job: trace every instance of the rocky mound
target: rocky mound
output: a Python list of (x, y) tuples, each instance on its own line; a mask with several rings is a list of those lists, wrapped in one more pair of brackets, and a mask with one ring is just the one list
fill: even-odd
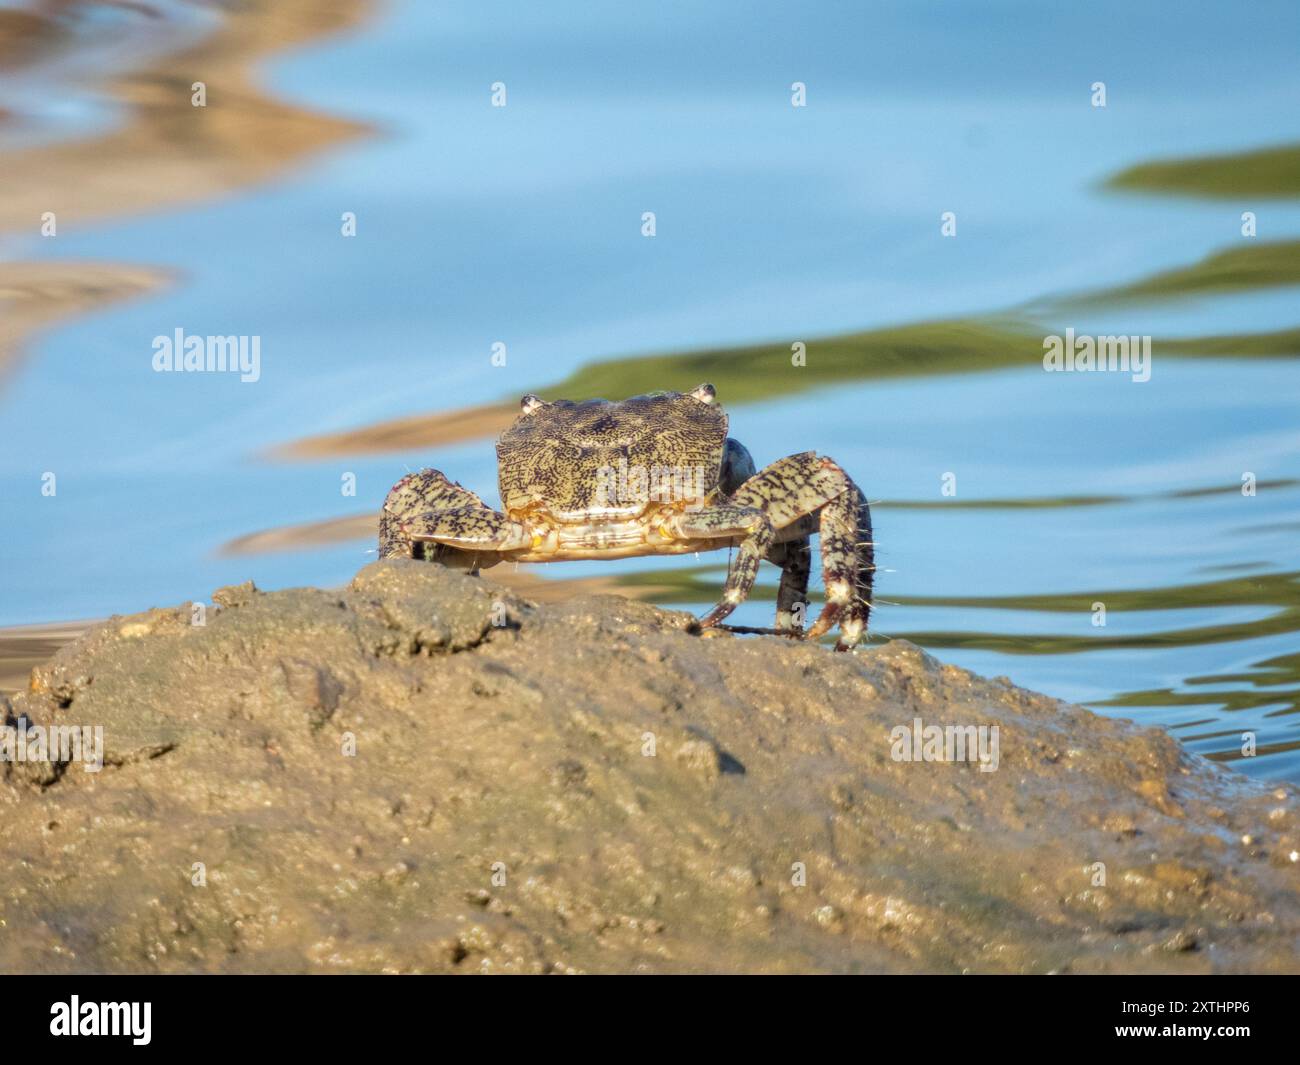
[[(903, 641), (849, 656), (784, 640), (699, 632), (689, 617), (609, 596), (538, 608), (484, 581), (413, 561), (368, 565), (345, 591), (223, 589), (204, 618), (187, 606), (110, 620), (61, 651), (6, 708), (10, 736), (34, 741), (53, 725), (102, 726), (103, 764), (31, 760), (5, 764), (0, 849), (0, 969), (11, 971), (994, 971), (998, 972), (1300, 970), (1300, 840), (1295, 789), (1259, 786), (1186, 752), (1171, 738), (944, 665)], [(933, 743), (931, 725), (955, 730)]]

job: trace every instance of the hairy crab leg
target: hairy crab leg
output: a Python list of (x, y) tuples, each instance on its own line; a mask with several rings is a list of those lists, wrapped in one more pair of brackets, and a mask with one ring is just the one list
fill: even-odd
[(779, 460), (752, 477), (733, 494), (732, 504), (761, 508), (779, 531), (799, 522), (808, 515), (820, 511), (821, 554), (827, 602), (807, 636), (815, 639), (840, 622), (840, 638), (835, 649), (845, 652), (861, 641), (868, 620), (874, 564), (869, 509), (859, 489), (836, 462), (807, 451)]
[(841, 635), (834, 649), (845, 652), (860, 642), (869, 621), (874, 570), (874, 547), (869, 506), (858, 487), (849, 480), (849, 490), (824, 508), (821, 515), (821, 544), (826, 603), (821, 614), (808, 633), (809, 638), (817, 638), (838, 623)]

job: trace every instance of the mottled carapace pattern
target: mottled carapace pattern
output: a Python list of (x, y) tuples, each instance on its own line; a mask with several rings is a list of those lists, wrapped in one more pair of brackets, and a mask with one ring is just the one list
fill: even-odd
[(702, 402), (689, 394), (667, 393), (634, 397), (619, 403), (598, 399), (579, 402), (563, 401), (540, 403), (529, 413), (521, 414), (497, 441), (499, 489), (507, 513), (523, 512), (536, 505), (563, 512), (588, 511), (598, 507), (602, 468), (614, 471), (625, 468), (706, 470), (705, 492), (716, 487), (727, 435), (728, 418), (719, 405)]
[(545, 402), (533, 395), (523, 397), (520, 415), (497, 443), (499, 486), (505, 512), (492, 510), (476, 495), (431, 468), (403, 477), (388, 494), (380, 520), (380, 556), (425, 558), (474, 571), (507, 559), (524, 562), (614, 558), (736, 548), (720, 603), (701, 620), (711, 626), (725, 619), (748, 596), (763, 558), (783, 569), (777, 604), (777, 630), (799, 636), (811, 567), (810, 535), (819, 532), (826, 604), (807, 635), (815, 638), (839, 626), (838, 650), (847, 650), (863, 639), (869, 615), (874, 559), (869, 508), (860, 490), (833, 460), (809, 452), (788, 456), (756, 473), (748, 450), (727, 435), (728, 419), (707, 383), (688, 393), (658, 393), (616, 402), (602, 400)]

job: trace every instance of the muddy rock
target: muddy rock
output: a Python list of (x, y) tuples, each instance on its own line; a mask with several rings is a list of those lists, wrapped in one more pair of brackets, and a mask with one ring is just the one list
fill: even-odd
[[(701, 633), (690, 617), (609, 596), (536, 607), (483, 580), (421, 562), (372, 563), (344, 591), (221, 589), (206, 614), (187, 605), (108, 621), (60, 651), (2, 711), (11, 728), (100, 727), (103, 768), (82, 759), (9, 762), (0, 767), (0, 968), (6, 971), (605, 972), (1207, 972), (1300, 971), (1300, 825), (1294, 788), (1258, 785), (1183, 750), (1172, 738), (945, 665), (901, 640), (847, 656), (777, 638)], [(968, 748), (918, 743), (931, 725), (969, 741)]]

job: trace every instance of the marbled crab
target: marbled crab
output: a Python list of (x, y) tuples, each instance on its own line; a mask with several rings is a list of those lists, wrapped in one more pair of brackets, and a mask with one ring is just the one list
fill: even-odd
[(428, 468), (400, 479), (388, 494), (380, 519), (379, 556), (424, 558), (473, 571), (507, 560), (522, 562), (618, 558), (736, 548), (720, 602), (700, 620), (703, 626), (718, 625), (748, 596), (763, 558), (782, 568), (776, 611), (776, 630), (800, 637), (811, 564), (810, 534), (819, 532), (826, 603), (805, 636), (817, 638), (838, 624), (837, 650), (849, 650), (863, 638), (869, 616), (874, 559), (869, 507), (860, 490), (835, 461), (808, 451), (781, 459), (757, 473), (747, 448), (728, 436), (728, 418), (708, 383), (687, 393), (654, 393), (616, 402), (602, 400), (545, 402), (533, 394), (522, 397), (520, 414), (496, 442), (502, 513), (438, 471)]

